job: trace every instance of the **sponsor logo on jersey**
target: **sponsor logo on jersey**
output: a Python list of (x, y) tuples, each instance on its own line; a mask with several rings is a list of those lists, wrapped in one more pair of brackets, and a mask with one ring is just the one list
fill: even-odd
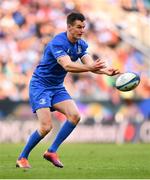
[(68, 55), (70, 53), (70, 49), (68, 49), (67, 51)]
[(78, 46), (77, 53), (78, 54), (79, 54), (83, 51), (82, 50), (81, 46)]

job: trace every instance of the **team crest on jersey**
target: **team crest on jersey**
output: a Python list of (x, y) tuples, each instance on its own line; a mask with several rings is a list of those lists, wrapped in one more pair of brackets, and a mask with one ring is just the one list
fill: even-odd
[(67, 51), (68, 55), (70, 53), (70, 49), (68, 49)]
[(41, 100), (40, 98), (39, 104), (46, 104), (46, 101), (43, 97)]
[(82, 50), (81, 46), (78, 46), (77, 53), (78, 54), (79, 54), (83, 51)]

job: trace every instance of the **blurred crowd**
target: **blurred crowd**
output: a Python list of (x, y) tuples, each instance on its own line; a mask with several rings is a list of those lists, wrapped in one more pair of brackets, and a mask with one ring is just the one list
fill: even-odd
[[(72, 96), (77, 99), (90, 100), (90, 99), (101, 100), (110, 100), (114, 103), (118, 103), (121, 97), (125, 98), (128, 97), (140, 99), (145, 99), (150, 98), (150, 67), (144, 54), (132, 46), (123, 41), (113, 22), (111, 21), (107, 12), (101, 11), (101, 7), (97, 10), (101, 3), (96, 5), (96, 1), (89, 2), (84, 0), (38, 0), (4, 0), (0, 2), (0, 100), (3, 100), (7, 98), (13, 101), (24, 101), (28, 100), (28, 84), (34, 69), (40, 60), (44, 48), (48, 41), (56, 34), (66, 29), (66, 15), (72, 11), (79, 11), (85, 14), (87, 18), (87, 27), (84, 39), (88, 42), (89, 46), (88, 50), (94, 59), (100, 57), (105, 60), (108, 65), (117, 68), (122, 72), (131, 71), (138, 73), (141, 78), (141, 82), (138, 88), (131, 92), (127, 93), (121, 93), (114, 88), (115, 76), (114, 78), (102, 75), (95, 75), (91, 73), (75, 74), (69, 74), (65, 81), (66, 87)], [(119, 6), (123, 11), (127, 9), (127, 6), (125, 9), (124, 1), (113, 1), (107, 0), (108, 6), (112, 3), (122, 2)], [(137, 13), (141, 13), (144, 17), (149, 18), (149, 12), (147, 8), (145, 12), (140, 9)]]
[(150, 1), (148, 0), (122, 0), (119, 2), (121, 2), (120, 4), (122, 8), (126, 11), (130, 11), (139, 12), (148, 17), (150, 17)]

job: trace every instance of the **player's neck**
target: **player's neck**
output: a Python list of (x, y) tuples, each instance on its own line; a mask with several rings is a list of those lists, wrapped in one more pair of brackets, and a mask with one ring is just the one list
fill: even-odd
[(67, 37), (69, 41), (73, 44), (75, 44), (77, 41), (78, 40), (74, 38), (71, 36), (72, 35), (67, 32)]

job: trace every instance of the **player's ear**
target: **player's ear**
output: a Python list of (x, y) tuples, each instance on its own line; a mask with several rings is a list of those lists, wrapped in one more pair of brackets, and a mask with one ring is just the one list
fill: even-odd
[(68, 31), (70, 28), (71, 30), (72, 25), (71, 24), (67, 24)]

